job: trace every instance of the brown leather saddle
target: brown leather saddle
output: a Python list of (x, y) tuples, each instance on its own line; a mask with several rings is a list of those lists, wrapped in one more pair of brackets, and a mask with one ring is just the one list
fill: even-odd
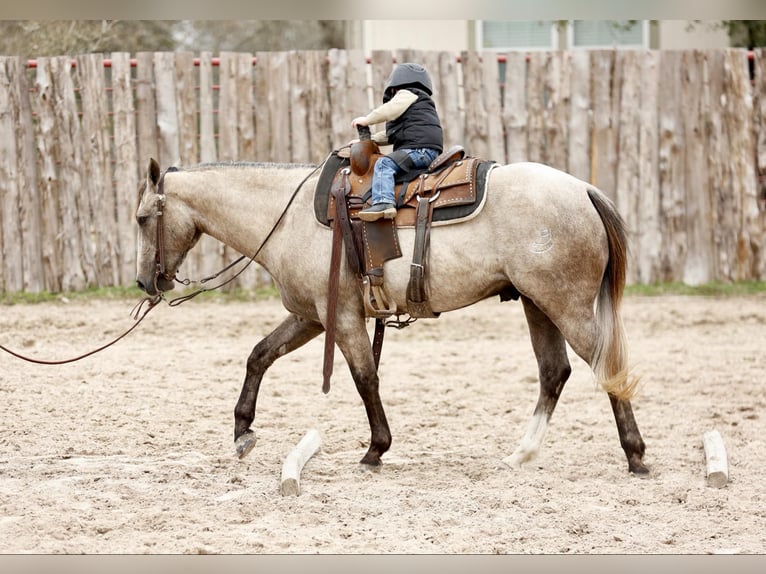
[(483, 207), (485, 195), (484, 182), (492, 162), (466, 156), (462, 146), (454, 146), (438, 156), (426, 170), (407, 173), (396, 183), (397, 214), (395, 219), (364, 222), (356, 214), (370, 204), (374, 163), (383, 156), (375, 142), (363, 140), (332, 153), (326, 162), (316, 188), (314, 206), (317, 220), (324, 225), (337, 227), (341, 233), (352, 270), (361, 280), (364, 292), (366, 314), (370, 317), (389, 317), (398, 311), (388, 302), (383, 289), (383, 263), (402, 256), (398, 238), (398, 228), (416, 228), (416, 237), (407, 296), (407, 313), (412, 318), (438, 318), (428, 305), (426, 282), (427, 254), (431, 226), (455, 223), (474, 217)]

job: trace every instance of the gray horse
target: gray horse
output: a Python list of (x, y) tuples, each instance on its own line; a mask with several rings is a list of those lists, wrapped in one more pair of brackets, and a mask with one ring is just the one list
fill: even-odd
[[(449, 312), (510, 291), (520, 294), (541, 379), (539, 398), (525, 435), (516, 450), (502, 461), (515, 469), (537, 456), (551, 415), (571, 371), (566, 349), (566, 343), (592, 368), (596, 380), (609, 397), (630, 473), (649, 473), (643, 461), (645, 446), (630, 406), (637, 382), (629, 373), (624, 329), (619, 310), (625, 282), (627, 247), (623, 221), (610, 200), (594, 187), (566, 173), (541, 164), (524, 162), (493, 167), (487, 178), (487, 199), (481, 214), (467, 221), (432, 228), (429, 255), (429, 301), (434, 312)], [(176, 270), (202, 234), (208, 234), (241, 253), (253, 257), (273, 278), (288, 314), (282, 323), (255, 346), (248, 359), (243, 388), (235, 409), (234, 439), (238, 455), (243, 458), (256, 444), (252, 428), (261, 378), (274, 361), (325, 332), (332, 232), (315, 219), (312, 194), (319, 175), (315, 166), (268, 164), (205, 164), (161, 173), (158, 163), (151, 159), (135, 215), (139, 226), (137, 284), (151, 296), (172, 288)], [(379, 391), (379, 379), (366, 324), (364, 304), (358, 280), (345, 268), (341, 269), (335, 342), (345, 358), (367, 414), (371, 431), (370, 446), (360, 463), (378, 466), (392, 439)], [(410, 262), (406, 256), (385, 263), (385, 298), (405, 315)], [(414, 230), (399, 229), (402, 254), (413, 253)]]

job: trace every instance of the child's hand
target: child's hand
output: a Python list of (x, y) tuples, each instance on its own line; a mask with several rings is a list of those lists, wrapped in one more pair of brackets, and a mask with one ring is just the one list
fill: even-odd
[(362, 116), (355, 118), (352, 122), (352, 126), (353, 128), (357, 128), (357, 126), (368, 126), (369, 124), (368, 120), (367, 120), (366, 116)]

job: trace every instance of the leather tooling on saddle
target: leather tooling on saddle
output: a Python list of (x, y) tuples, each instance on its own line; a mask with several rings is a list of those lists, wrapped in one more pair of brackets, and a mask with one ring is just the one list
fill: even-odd
[(456, 146), (441, 154), (427, 169), (401, 175), (395, 189), (398, 209), (396, 219), (363, 222), (355, 215), (369, 204), (374, 163), (382, 156), (376, 144), (364, 140), (332, 153), (326, 162), (317, 184), (314, 200), (315, 216), (321, 224), (334, 227), (336, 242), (342, 239), (350, 268), (362, 281), (366, 316), (383, 318), (402, 313), (388, 302), (383, 287), (383, 263), (402, 256), (398, 240), (398, 228), (415, 228), (416, 233), (410, 280), (407, 289), (407, 312), (411, 318), (436, 318), (439, 314), (432, 311), (427, 296), (427, 257), (431, 226), (455, 223), (475, 217), (484, 205), (486, 176), (494, 162), (464, 156), (463, 147)]
[[(415, 227), (417, 200), (418, 196), (436, 197), (433, 202), (432, 226), (456, 223), (477, 216), (484, 204), (486, 175), (493, 162), (473, 157), (464, 157), (462, 148), (456, 146), (446, 151), (433, 162), (438, 167), (408, 172), (398, 177), (395, 189), (397, 208), (396, 227), (401, 228)], [(346, 147), (333, 152), (326, 162), (316, 188), (314, 202), (316, 220), (329, 227), (335, 210), (330, 190), (333, 181), (343, 169), (348, 169), (350, 190), (347, 199), (351, 219), (355, 218), (357, 212), (370, 204), (373, 165), (382, 156), (376, 147), (367, 166), (359, 161), (368, 170), (358, 174), (359, 168), (354, 168), (350, 149)]]

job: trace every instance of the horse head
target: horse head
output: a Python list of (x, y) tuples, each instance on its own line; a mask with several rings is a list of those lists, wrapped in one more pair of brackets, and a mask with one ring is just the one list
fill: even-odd
[(153, 295), (173, 289), (177, 270), (188, 252), (200, 237), (189, 211), (175, 194), (167, 194), (164, 187), (165, 173), (161, 173), (157, 160), (151, 159), (148, 166), (146, 177), (139, 190), (138, 203), (135, 215), (139, 230), (137, 240), (137, 286), (148, 294)]

